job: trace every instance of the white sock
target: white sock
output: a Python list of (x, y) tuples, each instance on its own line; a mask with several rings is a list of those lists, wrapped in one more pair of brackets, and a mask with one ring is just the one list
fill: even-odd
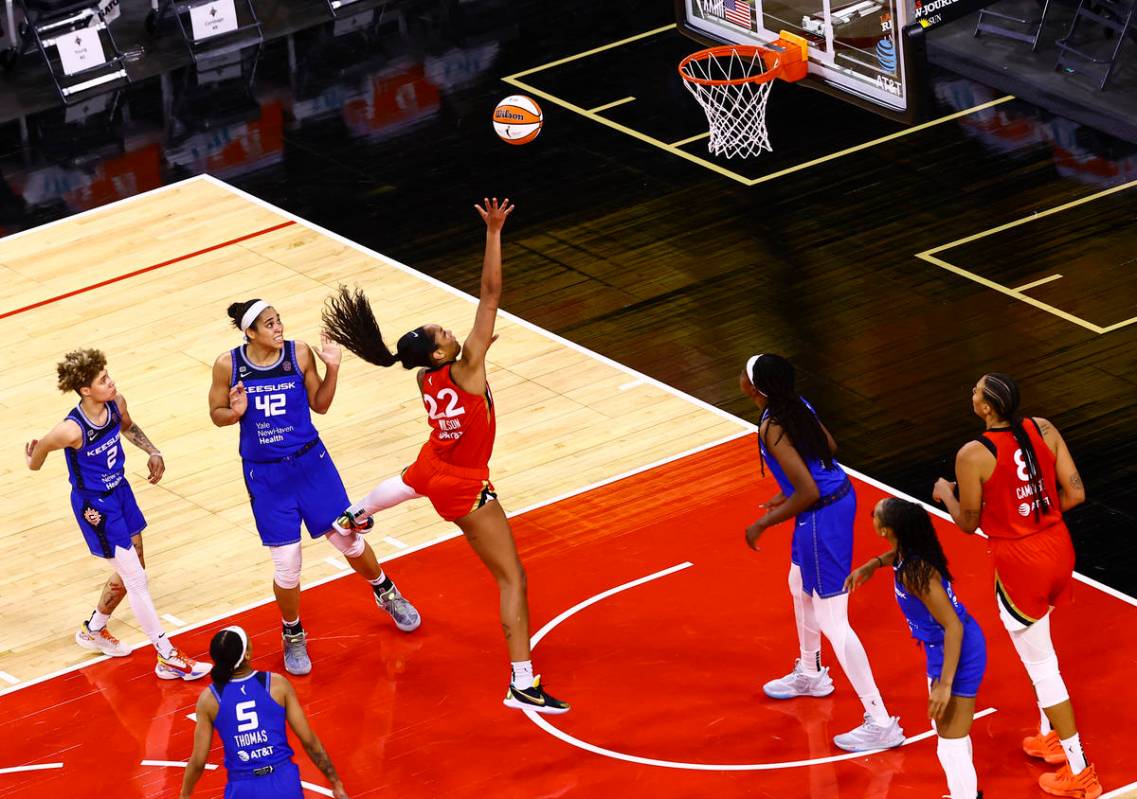
[(175, 648), (163, 632), (154, 643), (154, 645), (160, 655), (167, 658), (173, 655), (175, 651)]
[(372, 585), (375, 586), (381, 585), (387, 578), (384, 571), (381, 568), (379, 575), (375, 578), (367, 581)]
[(978, 793), (977, 784), (977, 777), (973, 762), (971, 740), (969, 736), (951, 739), (937, 737), (937, 755), (946, 776), (951, 799), (976, 799)]
[(820, 658), (820, 649), (810, 651), (803, 649), (800, 652), (800, 661), (803, 669), (806, 674), (815, 675), (819, 673), (821, 669)]
[(109, 614), (103, 614), (96, 608), (92, 614), (88, 623), (88, 627), (91, 632), (98, 632), (106, 627), (110, 617)]
[(1076, 775), (1085, 769), (1087, 766), (1085, 755), (1081, 744), (1079, 734), (1077, 732), (1069, 738), (1060, 741), (1065, 752), (1068, 764), (1072, 773)]
[(533, 673), (531, 660), (515, 661), (511, 662), (511, 667), (512, 673), (511, 684), (516, 688), (523, 690), (533, 687)]
[(1044, 737), (1051, 732), (1052, 727), (1048, 717), (1041, 705), (1039, 705), (1040, 719), (1040, 732)]

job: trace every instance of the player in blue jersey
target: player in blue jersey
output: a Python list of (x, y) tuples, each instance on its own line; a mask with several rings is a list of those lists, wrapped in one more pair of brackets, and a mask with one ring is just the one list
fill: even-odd
[(125, 450), (121, 439), (126, 439), (148, 453), (149, 482), (157, 483), (165, 471), (163, 456), (131, 418), (125, 398), (118, 391), (107, 370), (105, 354), (92, 348), (68, 352), (57, 366), (58, 387), (63, 392), (75, 391), (81, 399), (77, 406), (42, 438), (26, 443), (25, 452), (28, 468), (39, 471), (50, 451), (63, 450), (72, 486), (71, 503), (75, 518), (91, 553), (107, 562), (114, 569), (91, 616), (76, 633), (75, 640), (82, 647), (116, 657), (129, 656), (131, 649), (108, 632), (107, 621), (124, 596), (128, 598), (138, 622), (157, 650), (156, 676), (163, 679), (198, 679), (209, 670), (209, 664), (196, 661), (178, 651), (166, 637), (148, 589), (148, 580), (144, 567), (141, 532), (147, 526), (125, 475)]
[[(323, 536), (343, 554), (352, 568), (371, 585), (376, 603), (392, 617), (400, 631), (411, 632), (421, 624), (419, 614), (385, 574), (370, 546), (359, 532), (341, 533), (332, 529), (333, 522), (350, 503), (342, 481), (311, 420), (311, 411), (326, 414), (335, 396), (341, 353), (338, 346), (323, 336), (319, 351), (302, 342), (286, 340), (280, 315), (267, 302), (258, 299), (232, 304), (227, 311), (235, 326), (244, 333), (246, 343), (220, 355), (215, 361), (209, 399), (211, 418), (215, 426), (240, 425), (239, 447), (244, 477), (257, 530), (274, 563), (274, 594), (282, 615), (285, 669), (296, 676), (309, 673), (312, 667), (307, 648), (307, 636), (300, 620), (301, 520), (312, 538)], [(325, 376), (321, 379), (316, 366), (317, 357), (325, 364)]]
[(294, 689), (284, 677), (270, 672), (256, 672), (251, 667), (252, 651), (245, 630), (233, 625), (220, 631), (211, 640), (210, 652), (215, 664), (211, 676), (214, 684), (200, 694), (196, 707), (196, 726), (193, 752), (187, 763), (180, 799), (188, 799), (204, 770), (215, 728), (222, 743), (227, 780), (224, 799), (304, 799), (300, 777), (287, 736), (286, 725), (291, 727), (312, 761), (330, 782), (334, 799), (349, 799), (345, 789), (321, 742), (309, 725)]
[(886, 565), (893, 565), (896, 597), (913, 636), (924, 648), (929, 689), (928, 716), (935, 721), (938, 738), (937, 754), (946, 775), (951, 799), (975, 799), (979, 795), (969, 733), (973, 721), (976, 696), (986, 667), (986, 643), (981, 629), (955, 595), (947, 561), (927, 511), (919, 504), (895, 498), (887, 498), (878, 503), (873, 512), (874, 529), (893, 546), (891, 550), (873, 558), (850, 574), (844, 586), (851, 591), (868, 580), (877, 569)]
[(821, 634), (829, 640), (840, 664), (865, 708), (864, 724), (833, 739), (836, 746), (851, 752), (896, 747), (905, 739), (897, 718), (889, 716), (877, 687), (864, 647), (848, 621), (848, 594), (843, 584), (851, 569), (856, 498), (850, 479), (834, 458), (836, 443), (811, 406), (794, 391), (795, 368), (782, 356), (761, 353), (749, 359), (740, 378), (740, 388), (761, 411), (759, 445), (762, 468), (768, 463), (781, 491), (763, 506), (768, 512), (747, 528), (746, 541), (753, 549), (766, 528), (794, 519), (789, 585), (795, 611), (800, 652), (792, 673), (763, 685), (764, 692), (773, 699), (828, 696), (834, 689), (828, 670), (820, 665)]

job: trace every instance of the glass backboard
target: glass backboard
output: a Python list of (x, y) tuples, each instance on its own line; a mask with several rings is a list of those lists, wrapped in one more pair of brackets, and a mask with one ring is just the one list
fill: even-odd
[(923, 30), (918, 24), (910, 26), (911, 0), (676, 0), (677, 19), (681, 32), (707, 45), (724, 43), (767, 44), (777, 39), (780, 30), (803, 36), (809, 43), (809, 76), (802, 82), (899, 121), (913, 122), (922, 114), (924, 73)]

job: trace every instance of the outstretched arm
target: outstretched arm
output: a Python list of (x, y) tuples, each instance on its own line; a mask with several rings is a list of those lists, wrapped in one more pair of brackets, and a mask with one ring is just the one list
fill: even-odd
[(279, 675), (273, 673), (273, 684), (284, 687), (284, 705), (288, 722), (315, 766), (322, 772), (332, 788), (335, 799), (347, 799), (347, 794), (332, 762), (319, 739), (310, 726), (293, 688), (287, 680)]
[(116, 395), (115, 400), (122, 417), (121, 426), (121, 436), (149, 454), (148, 467), (149, 472), (148, 481), (153, 484), (159, 482), (163, 475), (165, 470), (164, 460), (159, 450), (133, 421), (129, 413), (125, 397), (120, 393)]
[(474, 393), (485, 393), (485, 355), (494, 338), (494, 329), (502, 292), (502, 273), (501, 232), (505, 222), (514, 209), (507, 198), (499, 203), (496, 197), (484, 200), (485, 205), (474, 205), (486, 225), (486, 241), (481, 280), (479, 301), (473, 327), (464, 343), (461, 357), (457, 365), (459, 370), (457, 376), (463, 388)]
[(50, 452), (68, 447), (78, 447), (82, 441), (82, 432), (77, 423), (68, 419), (59, 423), (41, 439), (35, 439), (25, 444), (25, 455), (28, 468), (34, 471), (39, 470)]

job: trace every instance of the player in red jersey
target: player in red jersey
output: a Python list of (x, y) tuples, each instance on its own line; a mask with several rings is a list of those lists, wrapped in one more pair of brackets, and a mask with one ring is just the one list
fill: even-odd
[(475, 206), (487, 229), (479, 302), (472, 331), (461, 345), (452, 332), (436, 324), (423, 325), (401, 336), (394, 354), (386, 346), (366, 296), (359, 289), (353, 293), (342, 287), (329, 301), (322, 318), (328, 336), (368, 362), (386, 367), (400, 362), (406, 369), (419, 368), (416, 378), (432, 430), (416, 461), (399, 475), (380, 484), (362, 500), (350, 506), (336, 522), (337, 529), (362, 532), (370, 528), (372, 514), (411, 498), (426, 496), (442, 518), (455, 523), (500, 586), (500, 615), (513, 669), (504, 705), (544, 713), (564, 713), (570, 706), (546, 693), (531, 666), (529, 638), (529, 619), (525, 575), (509, 524), (490, 481), (488, 465), (496, 432), (495, 408), (486, 376), (485, 355), (495, 338), (494, 328), (502, 287), (501, 262), (501, 229), (514, 208), (507, 199), (500, 203), (496, 198)]
[(1074, 564), (1074, 549), (1061, 514), (1085, 501), (1085, 491), (1070, 452), (1056, 427), (1045, 419), (1019, 416), (1019, 387), (1009, 375), (989, 372), (972, 389), (973, 410), (986, 424), (985, 434), (961, 447), (956, 458), (957, 485), (941, 478), (936, 484), (932, 496), (946, 507), (964, 533), (974, 533), (979, 526), (987, 536), (995, 570), (995, 586), (1000, 616), (1032, 681), (1041, 711), (1040, 734), (1023, 739), (1025, 753), (1064, 767), (1040, 776), (1040, 788), (1053, 795), (1093, 799), (1103, 792), (1093, 766), (1087, 763), (1076, 727), (1072, 705), (1060, 672), (1050, 632), (1050, 611), (1070, 594)]

